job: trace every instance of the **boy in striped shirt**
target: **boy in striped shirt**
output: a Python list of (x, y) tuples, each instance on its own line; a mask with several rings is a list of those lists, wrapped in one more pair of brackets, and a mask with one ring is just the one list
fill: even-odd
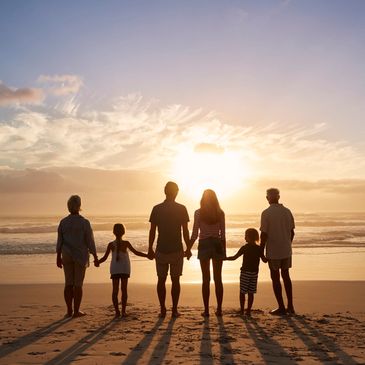
[(257, 230), (253, 228), (248, 228), (245, 232), (245, 238), (246, 244), (242, 246), (234, 256), (227, 257), (226, 260), (234, 260), (243, 255), (243, 259), (240, 277), (240, 314), (244, 315), (245, 298), (246, 292), (248, 295), (248, 300), (246, 312), (247, 317), (251, 315), (251, 310), (254, 298), (254, 293), (256, 293), (260, 258), (265, 262), (267, 262), (267, 260), (258, 244), (259, 240), (259, 234)]

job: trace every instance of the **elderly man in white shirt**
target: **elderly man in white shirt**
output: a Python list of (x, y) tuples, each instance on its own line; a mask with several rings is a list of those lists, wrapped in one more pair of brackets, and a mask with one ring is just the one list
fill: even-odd
[(81, 206), (81, 199), (78, 195), (74, 195), (69, 198), (67, 204), (70, 214), (61, 220), (58, 229), (58, 235), (56, 251), (57, 251), (57, 266), (64, 269), (65, 280), (64, 297), (66, 303), (67, 309), (66, 317), (79, 317), (86, 314), (80, 311), (80, 306), (82, 298), (82, 288), (86, 269), (89, 265), (89, 252), (94, 256), (94, 265), (99, 267), (93, 233), (91, 227), (90, 222), (79, 214)]
[[(274, 188), (267, 189), (266, 197), (270, 206), (262, 212), (260, 229), (261, 233), (260, 237), (262, 250), (266, 249), (266, 257), (268, 261), (270, 270), (274, 293), (279, 307), (269, 312), (274, 315), (282, 315), (288, 313), (295, 314), (293, 303), (292, 284), (288, 270), (292, 267), (292, 243), (294, 236), (294, 231), (295, 225), (293, 216), (290, 210), (279, 203), (280, 193), (278, 189)], [(285, 308), (282, 293), (282, 288), (280, 280), (280, 273), (283, 280), (288, 302), (287, 308)]]

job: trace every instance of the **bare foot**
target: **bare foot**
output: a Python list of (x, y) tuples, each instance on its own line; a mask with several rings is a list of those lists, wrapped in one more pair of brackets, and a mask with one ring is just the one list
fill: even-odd
[(218, 317), (222, 317), (222, 311), (221, 310), (217, 310), (215, 313), (216, 316)]
[(160, 311), (159, 317), (161, 318), (165, 318), (166, 316), (166, 308), (161, 308)]
[(171, 315), (172, 318), (177, 318), (181, 316), (181, 314), (177, 311), (173, 311)]
[(81, 311), (74, 313), (72, 317), (75, 318), (82, 317), (86, 315), (86, 313)]
[(71, 318), (72, 316), (72, 311), (71, 313), (67, 312), (64, 316), (64, 318)]
[(290, 308), (289, 306), (286, 310), (288, 314), (290, 314), (294, 315), (295, 313), (294, 307), (292, 305)]
[(125, 312), (123, 312), (121, 316), (124, 318), (128, 316), (129, 315)]
[(247, 317), (251, 317), (251, 311), (250, 310), (246, 310), (246, 315)]
[(276, 308), (278, 309), (271, 310), (269, 313), (272, 315), (285, 315), (286, 313), (286, 312), (285, 308)]
[(200, 314), (204, 317), (209, 317), (209, 312), (205, 311)]

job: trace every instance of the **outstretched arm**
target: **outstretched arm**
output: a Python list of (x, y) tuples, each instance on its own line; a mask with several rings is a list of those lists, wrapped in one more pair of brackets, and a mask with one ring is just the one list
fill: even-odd
[(107, 247), (106, 251), (103, 257), (100, 259), (98, 261), (99, 264), (103, 263), (108, 257), (111, 251), (111, 247), (112, 243), (109, 243)]
[(138, 256), (147, 258), (148, 256), (148, 254), (146, 254), (137, 250), (132, 246), (130, 242), (128, 242), (127, 245), (128, 249), (130, 249), (134, 254)]
[(232, 261), (237, 259), (239, 257), (243, 255), (244, 249), (242, 246), (235, 255), (227, 257), (224, 259)]

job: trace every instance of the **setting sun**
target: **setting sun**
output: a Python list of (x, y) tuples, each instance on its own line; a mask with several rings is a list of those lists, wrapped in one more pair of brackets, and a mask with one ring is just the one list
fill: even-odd
[(203, 190), (209, 188), (215, 190), (219, 197), (226, 197), (231, 195), (241, 188), (244, 183), (244, 178), (248, 176), (248, 167), (240, 160), (238, 155), (232, 152), (220, 151), (216, 152), (191, 150), (184, 150), (179, 153), (174, 162), (172, 174), (174, 178), (178, 182), (181, 189), (193, 198), (198, 199), (201, 195)]

